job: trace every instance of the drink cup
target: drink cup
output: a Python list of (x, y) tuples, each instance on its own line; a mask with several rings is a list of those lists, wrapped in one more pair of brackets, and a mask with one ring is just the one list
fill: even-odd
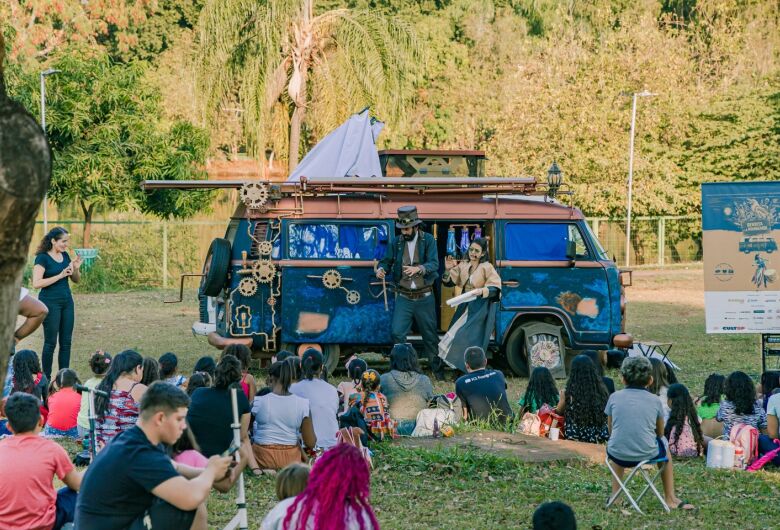
[(559, 438), (560, 433), (560, 429), (556, 427), (554, 427), (550, 429), (549, 434), (549, 438), (550, 440), (557, 441)]

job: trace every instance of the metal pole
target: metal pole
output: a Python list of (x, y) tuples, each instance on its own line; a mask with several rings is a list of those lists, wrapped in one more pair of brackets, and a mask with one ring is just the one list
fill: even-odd
[(626, 231), (625, 254), (625, 265), (627, 268), (630, 264), (630, 247), (632, 203), (633, 170), (634, 148), (634, 139), (635, 129), (636, 109), (637, 95), (635, 92), (632, 97), (632, 110), (630, 132), (629, 165), (628, 186), (628, 195), (627, 214)]
[[(46, 125), (45, 95), (45, 75), (42, 71), (40, 74), (40, 86), (41, 108), (41, 125), (45, 136), (47, 136)], [(45, 193), (43, 201), (43, 229), (44, 233), (48, 233), (48, 193)]]
[(164, 220), (163, 224), (162, 241), (163, 247), (162, 252), (163, 252), (162, 256), (163, 280), (163, 288), (168, 288), (168, 224)]

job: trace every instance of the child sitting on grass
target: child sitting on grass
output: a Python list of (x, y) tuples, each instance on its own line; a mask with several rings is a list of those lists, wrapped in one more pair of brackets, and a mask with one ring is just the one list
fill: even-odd
[(73, 387), (81, 383), (75, 371), (66, 367), (58, 371), (49, 389), (49, 413), (47, 423), (43, 435), (49, 437), (65, 437), (78, 439), (77, 419), (81, 403), (81, 396)]
[(253, 375), (249, 372), (252, 354), (250, 348), (242, 344), (230, 344), (223, 351), (222, 357), (229, 356), (234, 356), (239, 360), (241, 367), (242, 377), (240, 381), (240, 386), (250, 402), (254, 399), (257, 391), (256, 382)]
[(282, 524), (286, 515), (288, 507), (292, 504), (297, 496), (306, 489), (308, 481), (310, 469), (308, 465), (298, 463), (294, 463), (287, 466), (279, 472), (276, 478), (276, 492), (277, 498), (280, 502), (266, 515), (261, 524), (261, 530), (281, 530), (283, 526)]
[(179, 387), (185, 386), (187, 381), (186, 377), (177, 373), (178, 363), (178, 358), (174, 353), (168, 352), (162, 355), (158, 361), (159, 367), (159, 379)]
[[(626, 388), (611, 395), (605, 408), (610, 434), (607, 448), (608, 464), (622, 480), (625, 468), (634, 468), (640, 461), (668, 457), (662, 476), (665, 501), (670, 508), (693, 509), (693, 506), (675, 496), (672, 457), (668, 455), (667, 442), (664, 435), (663, 407), (657, 396), (646, 390), (653, 383), (652, 368), (649, 360), (644, 357), (628, 357), (622, 362), (621, 373)], [(618, 493), (620, 486), (613, 476), (612, 483), (612, 494)]]
[(722, 423), (724, 436), (729, 437), (733, 426), (740, 423), (752, 426), (760, 430), (765, 430), (767, 426), (767, 416), (760, 400), (757, 400), (755, 386), (752, 380), (745, 372), (735, 371), (728, 376), (724, 386), (725, 398), (722, 402), (716, 415), (716, 419)]
[[(98, 350), (92, 354), (89, 361), (89, 365), (92, 372), (93, 376), (84, 383), (84, 386), (93, 389), (97, 387), (104, 377), (110, 366), (111, 360), (111, 355), (101, 350)], [(77, 426), (79, 437), (85, 437), (89, 431), (89, 393), (84, 391), (81, 395), (81, 402), (77, 419)]]
[(664, 433), (668, 441), (671, 454), (677, 457), (697, 457), (703, 454), (707, 441), (702, 433), (700, 422), (695, 407), (688, 391), (684, 385), (677, 383), (669, 386), (667, 393), (668, 405), (670, 409), (670, 414), (665, 427)]
[(559, 399), (559, 393), (553, 377), (550, 371), (545, 367), (540, 366), (533, 369), (529, 379), (528, 386), (524, 395), (519, 402), (521, 409), (521, 415), (526, 412), (535, 413), (545, 404), (556, 407)]
[(349, 379), (349, 381), (342, 382), (337, 386), (337, 390), (341, 404), (341, 414), (346, 413), (349, 408), (349, 396), (355, 393), (361, 392), (361, 379), (363, 374), (368, 368), (366, 361), (353, 355), (346, 363), (346, 367)]
[(370, 369), (362, 373), (361, 382), (362, 391), (360, 394), (360, 407), (369, 430), (375, 437), (381, 440), (385, 437), (396, 437), (396, 423), (390, 416), (389, 405), (386, 396), (380, 392), (381, 387), (380, 382), (380, 375), (376, 370)]

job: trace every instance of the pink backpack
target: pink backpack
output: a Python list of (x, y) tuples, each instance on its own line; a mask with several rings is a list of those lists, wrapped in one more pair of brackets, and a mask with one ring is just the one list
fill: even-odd
[(752, 463), (758, 456), (758, 439), (759, 433), (757, 427), (741, 423), (739, 423), (732, 426), (730, 433), (730, 442), (743, 449), (745, 462), (744, 463), (746, 466)]

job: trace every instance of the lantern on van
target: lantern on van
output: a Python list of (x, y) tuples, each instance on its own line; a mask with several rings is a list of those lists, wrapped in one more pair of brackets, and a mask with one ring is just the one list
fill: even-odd
[(562, 173), (556, 161), (554, 160), (547, 173), (547, 178), (548, 190), (547, 195), (552, 198), (556, 196), (559, 189), (562, 183)]

